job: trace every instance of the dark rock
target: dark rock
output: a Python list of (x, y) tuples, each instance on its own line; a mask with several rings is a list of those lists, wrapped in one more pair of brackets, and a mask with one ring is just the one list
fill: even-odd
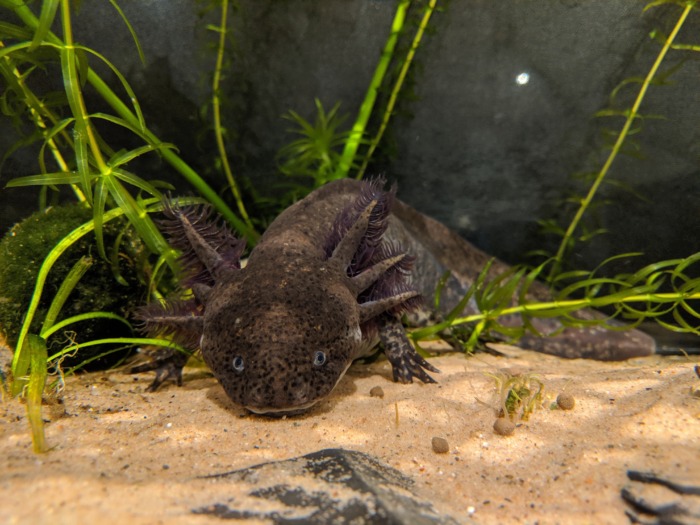
[[(696, 485), (697, 479), (690, 483), (668, 479), (649, 472), (631, 470), (626, 473), (630, 481), (635, 482), (632, 486), (624, 487), (621, 491), (621, 497), (631, 508), (625, 512), (631, 523), (638, 523), (652, 525), (700, 525), (700, 504), (694, 496), (700, 496), (700, 485)], [(649, 487), (663, 487), (668, 490), (662, 492), (651, 490), (644, 490)]]
[(246, 500), (240, 501), (235, 508), (219, 503), (192, 510), (196, 514), (213, 515), (223, 519), (267, 519), (276, 524), (302, 523), (311, 524), (341, 523), (394, 524), (457, 524), (453, 518), (439, 515), (429, 502), (419, 500), (412, 490), (413, 480), (391, 467), (364, 453), (340, 449), (325, 449), (301, 457), (282, 461), (266, 463), (239, 470), (207, 477), (227, 480), (248, 485), (246, 489), (247, 497), (268, 500), (270, 507), (268, 511), (246, 510)]

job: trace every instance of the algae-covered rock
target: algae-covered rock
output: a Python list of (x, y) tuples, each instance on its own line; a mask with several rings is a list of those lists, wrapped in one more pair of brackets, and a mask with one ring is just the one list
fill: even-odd
[[(57, 261), (49, 273), (31, 329), (32, 333), (39, 333), (46, 313), (56, 293), (68, 272), (83, 255), (91, 258), (91, 265), (67, 299), (56, 321), (79, 314), (94, 311), (105, 311), (125, 316), (136, 306), (145, 302), (147, 290), (140, 272), (145, 259), (145, 249), (123, 219), (116, 219), (104, 224), (104, 239), (108, 258), (118, 261), (118, 272), (113, 271), (112, 263), (99, 257), (94, 232), (88, 233), (67, 250)], [(92, 219), (92, 211), (78, 203), (54, 207), (35, 213), (12, 228), (0, 242), (0, 331), (9, 345), (14, 348), (35, 287), (38, 272), (47, 255), (69, 232)], [(81, 343), (107, 337), (126, 337), (133, 334), (126, 324), (108, 319), (93, 319), (73, 324), (48, 337), (49, 356), (74, 342)], [(70, 367), (114, 349), (114, 344), (81, 348), (75, 355), (66, 357), (62, 364), (63, 368)], [(109, 367), (125, 357), (125, 350), (97, 358), (86, 366), (92, 369)], [(121, 285), (114, 275), (118, 273), (123, 279)]]

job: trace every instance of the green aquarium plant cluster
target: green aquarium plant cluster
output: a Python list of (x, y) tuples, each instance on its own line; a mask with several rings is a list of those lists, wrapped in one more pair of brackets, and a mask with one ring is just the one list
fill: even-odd
[[(124, 75), (105, 56), (79, 43), (71, 21), (77, 2), (54, 0), (32, 3), (19, 0), (0, 0), (4, 21), (0, 22), (0, 68), (5, 90), (0, 97), (3, 113), (23, 128), (32, 129), (16, 147), (32, 144), (38, 149), (37, 173), (10, 180), (6, 187), (35, 186), (42, 211), (15, 228), (1, 246), (16, 255), (30, 258), (31, 274), (16, 268), (0, 277), (13, 284), (3, 291), (4, 310), (3, 331), (13, 347), (11, 394), (25, 396), (36, 450), (45, 450), (40, 403), (48, 377), (47, 370), (62, 372), (67, 363), (72, 367), (139, 345), (178, 347), (168, 340), (141, 338), (132, 332), (127, 313), (133, 304), (161, 298), (172, 291), (178, 253), (165, 242), (152, 217), (162, 209), (163, 195), (171, 186), (129, 168), (137, 158), (157, 155), (197, 192), (197, 197), (175, 199), (178, 203), (209, 202), (238, 234), (254, 245), (267, 218), (249, 215), (236, 169), (228, 160), (225, 128), (221, 116), (221, 83), (229, 34), (230, 1), (212, 2), (220, 11), (220, 23), (208, 27), (216, 37), (216, 59), (211, 84), (211, 112), (219, 159), (215, 160), (231, 192), (229, 197), (220, 195), (178, 155), (177, 145), (161, 141), (147, 126), (137, 96)], [(487, 279), (487, 267), (463, 301), (475, 299), (482, 313), (464, 317), (456, 309), (440, 324), (413, 331), (412, 338), (417, 344), (450, 328), (466, 349), (471, 349), (490, 332), (499, 332), (514, 340), (531, 327), (527, 320), (534, 316), (559, 316), (565, 324), (581, 324), (571, 313), (585, 307), (612, 307), (611, 318), (623, 318), (634, 324), (646, 319), (657, 320), (669, 329), (698, 333), (699, 315), (693, 305), (700, 297), (700, 280), (689, 277), (700, 256), (656, 263), (631, 274), (612, 278), (599, 276), (598, 272), (564, 271), (564, 260), (576, 241), (582, 239), (582, 222), (616, 158), (641, 118), (640, 107), (667, 53), (674, 49), (697, 51), (674, 43), (679, 30), (695, 7), (695, 2), (653, 1), (647, 7), (677, 3), (681, 12), (673, 30), (664, 38), (657, 62), (639, 84), (640, 90), (633, 106), (614, 114), (624, 120), (610, 154), (567, 226), (558, 228), (562, 236), (560, 249), (537, 268), (517, 268), (495, 279)], [(317, 101), (317, 115), (312, 123), (291, 109), (287, 116), (296, 138), (279, 153), (280, 178), (292, 189), (278, 203), (277, 210), (330, 180), (346, 177), (361, 178), (385, 141), (389, 123), (411, 81), (410, 69), (433, 15), (446, 6), (436, 0), (397, 0), (392, 27), (357, 115), (341, 117), (339, 102), (328, 111)], [(532, 303), (524, 300), (530, 283), (542, 277), (560, 289), (550, 303)], [(59, 186), (69, 190), (76, 204), (45, 210)], [(136, 34), (116, 0), (110, 0), (116, 18), (131, 31), (137, 53), (144, 57)], [(139, 145), (128, 148), (110, 142), (110, 130), (127, 131)], [(527, 322), (518, 330), (501, 324), (500, 317), (519, 312)], [(33, 79), (46, 76), (63, 89), (42, 92)], [(85, 95), (87, 90), (103, 102), (99, 112), (88, 106)], [(115, 92), (96, 70), (107, 70), (118, 82)], [(88, 323), (109, 323), (109, 333), (87, 330)], [(66, 213), (59, 228), (50, 218)], [(102, 292), (102, 302), (96, 302), (95, 286)]]
[[(71, 245), (56, 262), (45, 283), (45, 289), (56, 291), (52, 294), (43, 294), (29, 329), (32, 334), (42, 334), (49, 352), (58, 353), (66, 347), (109, 337), (129, 337), (135, 335), (127, 318), (129, 313), (148, 299), (148, 268), (144, 245), (123, 218), (104, 225), (103, 233), (108, 259), (99, 257), (94, 235), (83, 237)], [(41, 266), (51, 249), (73, 230), (90, 220), (92, 211), (80, 203), (72, 203), (36, 212), (13, 227), (0, 242), (0, 331), (3, 338), (11, 347), (15, 347)], [(114, 365), (126, 356), (121, 348), (111, 348), (107, 345), (99, 345), (60, 358), (58, 364), (65, 370), (80, 366), (104, 368)]]

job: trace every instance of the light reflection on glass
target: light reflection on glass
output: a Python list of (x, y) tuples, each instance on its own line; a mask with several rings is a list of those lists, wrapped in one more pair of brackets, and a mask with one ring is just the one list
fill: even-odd
[(518, 85), (524, 85), (528, 83), (530, 78), (530, 77), (529, 73), (525, 72), (523, 72), (518, 75), (517, 76), (515, 80)]

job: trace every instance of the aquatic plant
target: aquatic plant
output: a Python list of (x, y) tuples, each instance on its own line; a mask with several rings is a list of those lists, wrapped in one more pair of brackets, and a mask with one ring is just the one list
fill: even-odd
[(227, 28), (228, 22), (228, 0), (221, 0), (221, 20), (219, 26), (207, 25), (208, 29), (217, 33), (219, 37), (217, 49), (216, 63), (212, 80), (212, 104), (215, 136), (221, 165), (236, 203), (239, 212), (246, 226), (254, 236), (253, 240), (257, 240), (257, 234), (243, 202), (240, 190), (232, 172), (224, 140), (224, 131), (221, 118), (221, 107), (220, 84), (222, 77), (222, 72), (228, 32)]
[[(75, 242), (57, 262), (46, 283), (47, 290), (58, 290), (53, 297), (43, 294), (30, 329), (32, 333), (41, 333), (42, 324), (53, 327), (46, 340), (49, 348), (65, 346), (67, 337), (76, 342), (86, 342), (109, 334), (123, 336), (132, 335), (132, 329), (124, 317), (148, 297), (148, 262), (145, 247), (125, 220), (121, 218), (103, 225), (108, 260), (97, 256), (95, 236), (85, 236)], [(36, 212), (15, 226), (0, 242), (0, 333), (11, 347), (15, 347), (25, 314), (30, 303), (40, 265), (52, 248), (68, 234), (91, 218), (91, 210), (77, 202)], [(72, 359), (65, 359), (60, 366), (70, 368), (90, 360), (97, 361), (103, 368), (117, 363), (125, 354), (116, 356), (104, 347), (94, 347), (94, 351), (86, 351)], [(69, 327), (77, 334), (68, 336), (57, 321), (88, 312), (112, 312), (116, 317), (93, 317)]]
[[(658, 118), (658, 116), (640, 114), (640, 108), (649, 88), (653, 84), (664, 84), (668, 75), (676, 69), (660, 76), (659, 69), (670, 48), (697, 51), (699, 46), (688, 45), (674, 46), (674, 42), (692, 10), (696, 8), (696, 2), (684, 0), (656, 0), (646, 4), (643, 11), (665, 4), (675, 4), (682, 8), (677, 20), (670, 33), (663, 39), (661, 49), (645, 77), (634, 77), (623, 80), (612, 92), (610, 98), (610, 107), (597, 112), (596, 117), (612, 117), (625, 118), (622, 127), (617, 133), (609, 132), (614, 138), (609, 147), (610, 151), (599, 170), (591, 174), (592, 182), (585, 196), (569, 198), (569, 203), (578, 206), (568, 226), (564, 228), (552, 220), (541, 221), (544, 231), (562, 236), (547, 278), (551, 283), (561, 271), (564, 260), (574, 247), (576, 240), (584, 242), (606, 231), (600, 228), (588, 229), (583, 226), (583, 232), (577, 239), (576, 233), (580, 230), (583, 217), (592, 206), (595, 198), (609, 173), (614, 162), (619, 155), (626, 152), (625, 147), (630, 145), (630, 135), (640, 131), (642, 120), (650, 118)], [(615, 107), (616, 96), (624, 86), (640, 84), (638, 93), (630, 107), (622, 109)], [(652, 38), (661, 39), (661, 34), (658, 30), (652, 33)]]
[[(281, 173), (291, 177), (310, 177), (313, 181), (313, 187), (293, 185), (292, 196), (298, 198), (329, 181), (350, 176), (360, 179), (364, 176), (374, 153), (383, 139), (390, 120), (394, 114), (400, 93), (405, 90), (408, 73), (414, 61), (415, 54), (422, 41), (432, 15), (437, 9), (437, 0), (423, 2), (412, 0), (399, 0), (388, 37), (352, 126), (348, 129), (340, 129), (349, 115), (337, 115), (340, 103), (336, 103), (327, 114), (320, 101), (316, 99), (316, 116), (313, 124), (291, 109), (285, 117), (297, 125), (289, 131), (302, 136), (280, 149), (279, 156)], [(415, 32), (405, 53), (398, 57), (400, 37), (408, 36), (409, 13), (413, 9), (421, 12)], [(383, 108), (377, 108), (378, 97), (384, 91), (388, 92)], [(375, 118), (378, 123), (374, 131), (370, 124)], [(391, 65), (397, 69), (396, 75), (391, 74)]]
[(341, 131), (341, 127), (347, 119), (348, 115), (338, 115), (340, 103), (337, 103), (327, 114), (319, 98), (314, 100), (317, 110), (314, 123), (309, 122), (292, 109), (283, 117), (296, 125), (288, 130), (301, 137), (282, 147), (278, 153), (279, 171), (291, 179), (298, 177), (310, 178), (313, 182), (311, 189), (308, 185), (292, 184), (292, 198), (298, 199), (311, 190), (319, 187), (335, 178), (341, 157), (340, 150), (348, 141), (353, 131), (349, 130)]
[[(494, 278), (489, 275), (489, 265), (482, 271), (466, 296), (465, 304), (473, 296), (480, 311), (466, 316), (457, 316), (462, 309), (455, 308), (443, 321), (412, 331), (410, 335), (415, 342), (441, 336), (441, 332), (456, 326), (468, 326), (468, 339), (462, 341), (466, 350), (472, 350), (481, 338), (488, 335), (501, 334), (498, 338), (515, 342), (527, 332), (540, 335), (530, 322), (533, 317), (556, 317), (564, 327), (598, 325), (610, 330), (623, 330), (632, 328), (644, 321), (653, 321), (669, 331), (700, 335), (700, 311), (697, 307), (700, 296), (700, 278), (693, 278), (700, 262), (700, 252), (685, 258), (662, 261), (648, 265), (633, 273), (606, 277), (597, 274), (607, 263), (622, 257), (629, 258), (640, 254), (624, 254), (607, 260), (592, 272), (576, 271), (561, 273), (556, 279), (570, 283), (559, 290), (553, 290), (552, 301), (534, 302), (526, 298), (533, 283), (545, 273), (550, 260), (533, 269), (514, 268)], [(583, 320), (573, 314), (583, 308), (606, 309), (611, 313), (605, 319)], [(520, 326), (505, 325), (498, 319), (519, 314), (524, 321)], [(623, 326), (615, 324), (614, 320), (626, 322)]]

